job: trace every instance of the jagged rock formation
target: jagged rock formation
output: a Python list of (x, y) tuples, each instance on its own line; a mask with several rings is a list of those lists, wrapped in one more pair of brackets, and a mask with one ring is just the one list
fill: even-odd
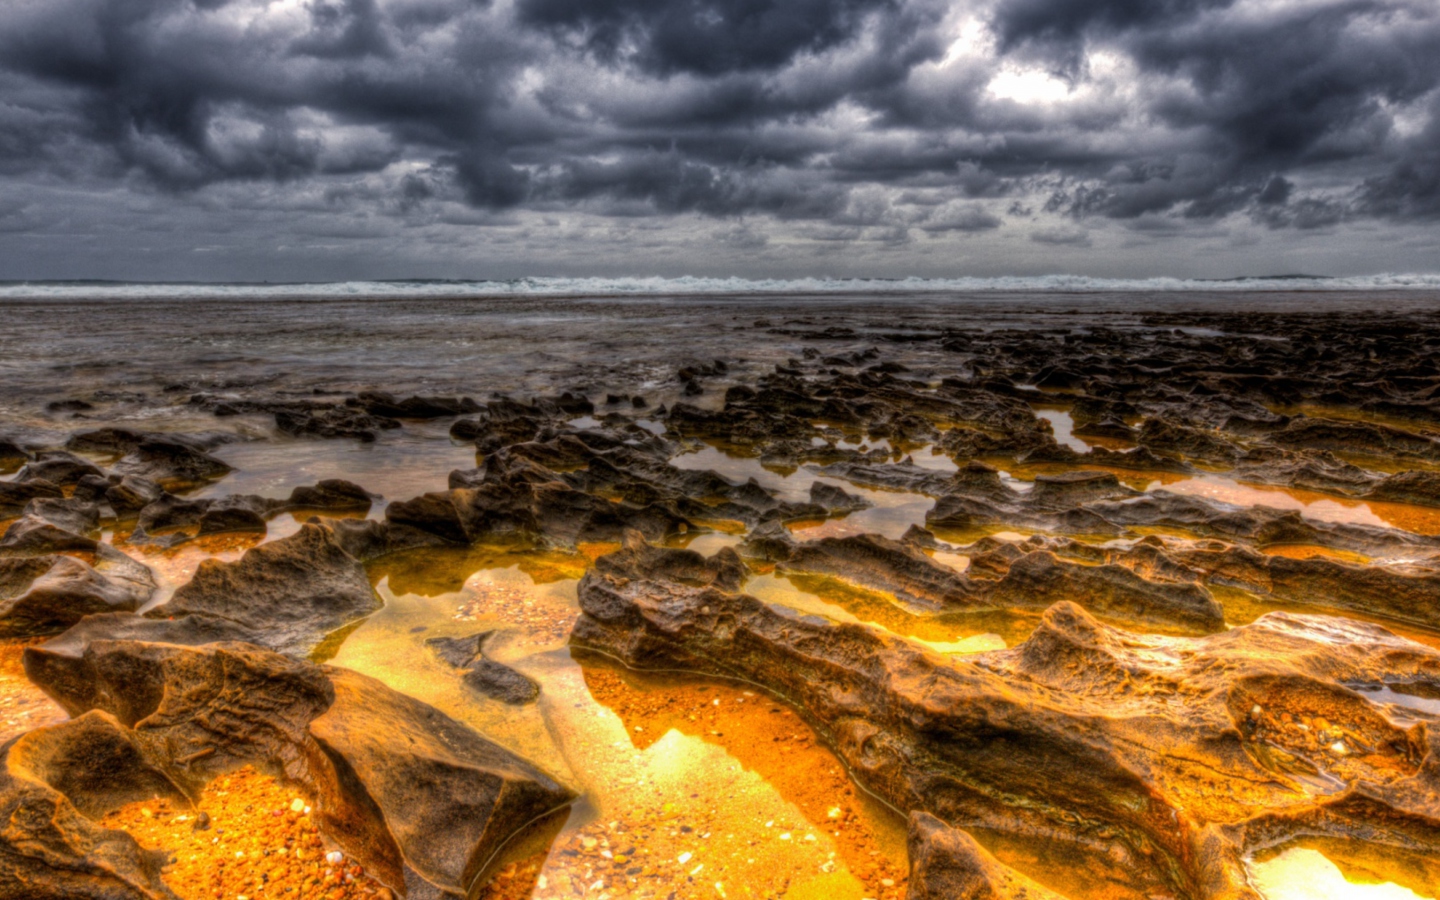
[(792, 702), (833, 744), (862, 782), (901, 809), (925, 811), (943, 820), (1071, 844), (1076, 853), (1104, 853), (1120, 863), (1137, 891), (1201, 898), (1253, 898), (1242, 872), (1241, 856), (1256, 843), (1301, 833), (1353, 835), (1399, 847), (1440, 848), (1436, 740), (1416, 710), (1373, 703), (1355, 686), (1393, 683), (1440, 685), (1440, 654), (1372, 626), (1340, 619), (1271, 614), (1250, 625), (1203, 638), (1154, 637), (1110, 629), (1070, 602), (1051, 606), (1030, 638), (1012, 649), (948, 659), (871, 628), (793, 616), (739, 592), (744, 564), (728, 549), (706, 559), (692, 552), (651, 548), (635, 536), (623, 550), (599, 560), (580, 586), (582, 611), (571, 642), (602, 650), (637, 667), (675, 667), (746, 679)]
[[(320, 826), (375, 877), (408, 897), (466, 897), (504, 842), (536, 819), (566, 806), (576, 795), (552, 777), (436, 710), (355, 672), (305, 663), (247, 644), (223, 643), (194, 647), (124, 640), (94, 640), (79, 646), (73, 641), (26, 650), (26, 673), (77, 719), (27, 736), (8, 749), (9, 785), (0, 785), (0, 802), (14, 809), (40, 808), (45, 821), (28, 814), (0, 838), (0, 883), (62, 884), (68, 897), (171, 897), (158, 880), (158, 863), (122, 833), (101, 831), (85, 818), (154, 793), (189, 798), (216, 776), (249, 763), (303, 787), (314, 798)], [(44, 853), (41, 841), (56, 844), (60, 853)]]

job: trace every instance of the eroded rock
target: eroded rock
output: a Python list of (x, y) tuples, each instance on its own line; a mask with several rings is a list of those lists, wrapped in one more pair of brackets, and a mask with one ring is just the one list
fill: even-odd
[[(1371, 625), (1340, 619), (1271, 613), (1253, 624), (1203, 638), (1145, 636), (1106, 627), (1069, 602), (1051, 606), (1030, 638), (1013, 649), (946, 658), (874, 629), (785, 614), (743, 594), (718, 576), (739, 563), (726, 550), (709, 559), (685, 551), (661, 550), (634, 542), (602, 560), (580, 582), (581, 611), (571, 642), (605, 651), (637, 667), (679, 668), (745, 679), (791, 701), (822, 731), (864, 784), (898, 807), (1031, 840), (1067, 842), (1075, 853), (1106, 852), (1139, 892), (1205, 898), (1253, 898), (1240, 863), (1253, 838), (1274, 842), (1289, 834), (1363, 835), (1370, 842), (1410, 848), (1418, 838), (1437, 844), (1435, 739), (1412, 711), (1374, 705), (1350, 686), (1394, 682), (1440, 685), (1440, 654)], [(1087, 842), (1099, 830), (1115, 850), (1099, 850)], [(1284, 723), (1317, 720), (1310, 733)]]
[[(317, 821), (352, 858), (393, 889), (415, 896), (466, 897), (500, 847), (520, 829), (573, 801), (574, 793), (542, 771), (429, 706), (391, 690), (375, 680), (344, 669), (312, 665), (247, 644), (213, 644), (200, 647), (118, 640), (93, 640), (82, 645), (73, 642), (27, 650), (26, 673), (79, 721), (103, 731), (90, 743), (111, 749), (59, 764), (50, 753), (50, 782), (80, 789), (97, 775), (90, 767), (107, 758), (125, 761), (107, 793), (94, 793), (86, 800), (95, 811), (123, 802), (138, 789), (163, 789), (167, 782), (191, 794), (216, 776), (248, 763), (303, 786), (315, 800)], [(82, 866), (101, 862), (98, 851), (83, 846), (73, 850)], [(9, 833), (0, 836), (0, 861), (7, 853)], [(69, 803), (52, 789), (53, 803)]]
[(212, 616), (232, 622), (254, 635), (257, 643), (284, 653), (303, 655), (312, 651), (329, 632), (370, 613), (381, 606), (360, 563), (342, 548), (328, 527), (306, 523), (296, 535), (251, 548), (236, 562), (203, 561), (191, 581), (177, 589), (169, 602), (149, 613), (153, 617), (168, 617), (192, 614)]

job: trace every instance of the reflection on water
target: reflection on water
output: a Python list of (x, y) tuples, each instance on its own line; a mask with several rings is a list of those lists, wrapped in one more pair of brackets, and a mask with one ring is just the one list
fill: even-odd
[(1085, 453), (1093, 446), (1088, 442), (1077, 437), (1073, 434), (1074, 422), (1069, 412), (1061, 410), (1047, 409), (1037, 409), (1034, 414), (1039, 418), (1049, 422), (1052, 428), (1056, 442), (1062, 446), (1070, 448), (1080, 453)]
[(62, 721), (67, 717), (64, 711), (25, 676), (21, 663), (24, 648), (41, 642), (45, 639), (0, 639), (0, 745), (32, 729)]
[(1319, 851), (1305, 847), (1291, 847), (1267, 860), (1252, 862), (1249, 867), (1252, 884), (1268, 900), (1419, 900), (1436, 896), (1433, 889), (1420, 893), (1390, 881), (1349, 880), (1337, 865)]
[(1297, 510), (1305, 517), (1318, 521), (1394, 528), (1426, 535), (1440, 534), (1440, 509), (1386, 502), (1345, 499), (1326, 494), (1290, 488), (1244, 484), (1216, 474), (1168, 481), (1163, 484), (1157, 480), (1146, 486), (1150, 491), (1160, 487), (1175, 493), (1200, 497), (1241, 506), (1262, 506), (1284, 510)]
[(438, 423), (407, 422), (402, 429), (381, 432), (373, 444), (350, 440), (271, 440), (234, 443), (220, 446), (212, 454), (234, 467), (235, 471), (199, 492), (197, 496), (222, 496), (230, 494), (254, 494), (271, 498), (286, 498), (294, 487), (314, 484), (321, 479), (340, 478), (356, 483), (387, 500), (403, 500), (426, 492), (446, 490), (451, 470), (474, 468), (477, 464), (474, 446), (454, 443), (448, 438), (448, 419)]
[[(912, 526), (925, 527), (925, 515), (934, 505), (934, 499), (918, 493), (864, 488), (842, 479), (823, 476), (804, 466), (783, 475), (765, 467), (757, 459), (728, 455), (711, 445), (676, 457), (670, 461), (679, 469), (711, 470), (739, 483), (752, 478), (784, 501), (807, 502), (812, 484), (819, 482), (842, 488), (848, 493), (862, 497), (874, 505), (840, 518), (793, 523), (790, 528), (803, 540), (871, 533), (898, 540)], [(955, 471), (954, 463), (944, 456), (932, 454), (928, 448), (911, 456), (915, 464), (938, 471)]]
[[(903, 824), (891, 813), (856, 792), (838, 761), (792, 711), (740, 686), (699, 679), (620, 672), (599, 660), (579, 665), (565, 645), (576, 614), (575, 578), (595, 553), (614, 548), (595, 547), (573, 557), (475, 550), (412, 553), (383, 560), (371, 568), (385, 606), (348, 635), (332, 662), (370, 674), (470, 725), (576, 786), (585, 796), (549, 849), (518, 845), (510, 856), (506, 888), (547, 898), (586, 893), (663, 897), (678, 888), (726, 897), (899, 898), (904, 880)], [(486, 698), (463, 685), (456, 671), (427, 648), (425, 640), (494, 630), (485, 654), (526, 674), (544, 687), (536, 705), (515, 707)]]

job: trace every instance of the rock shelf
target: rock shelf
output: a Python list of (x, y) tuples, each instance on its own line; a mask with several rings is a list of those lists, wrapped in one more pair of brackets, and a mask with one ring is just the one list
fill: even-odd
[[(1255, 864), (1297, 846), (1432, 897), (1440, 887), (1440, 473), (1440, 319), (1425, 310), (1340, 317), (1282, 310), (1052, 311), (976, 324), (923, 311), (904, 329), (862, 305), (754, 322), (732, 307), (695, 330), (697, 348), (654, 348), (652, 335), (606, 335), (650, 348), (633, 362), (590, 357), (517, 375), (492, 367), (475, 384), (314, 386), (270, 378), (173, 381), (150, 392), (69, 391), (41, 402), (0, 439), (0, 648), (25, 666), (1, 680), (8, 740), (0, 749), (0, 898), (186, 898), (235, 893), (371, 898), (798, 896), (1106, 900), (1263, 900)], [(385, 496), (342, 464), (359, 452), (399, 466), (424, 441), (460, 464), (410, 475), (400, 496)], [(217, 827), (256, 830), (244, 862), (221, 861), (194, 825), (204, 814)], [(181, 427), (137, 431), (134, 405), (160, 397)], [(296, 449), (333, 466), (285, 468)], [(767, 811), (744, 823), (727, 801)], [(909, 838), (887, 857), (884, 828)]]

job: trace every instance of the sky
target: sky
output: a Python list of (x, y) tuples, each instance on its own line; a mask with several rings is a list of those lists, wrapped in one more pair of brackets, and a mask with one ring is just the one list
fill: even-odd
[(318, 0), (7, 0), (0, 4), (0, 279), (301, 280), (616, 275), (943, 277), (1069, 273), (1113, 277), (1226, 277), (1297, 273), (1336, 275), (1440, 271), (1440, 2), (1432, 0)]

